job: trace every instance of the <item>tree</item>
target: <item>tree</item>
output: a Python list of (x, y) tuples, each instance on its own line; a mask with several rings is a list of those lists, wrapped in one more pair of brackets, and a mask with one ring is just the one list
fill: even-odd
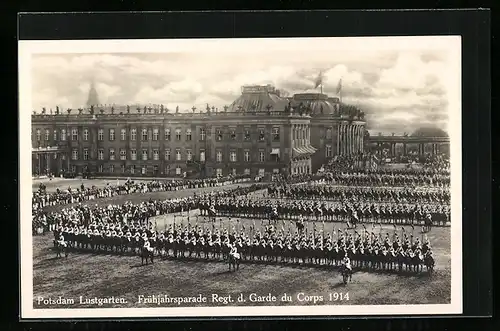
[(69, 108), (65, 111), (67, 111), (68, 115), (70, 115), (72, 111), (72, 110), (73, 109)]

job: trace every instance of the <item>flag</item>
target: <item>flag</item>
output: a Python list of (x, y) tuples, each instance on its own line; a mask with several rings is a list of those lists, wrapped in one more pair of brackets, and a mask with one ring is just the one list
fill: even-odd
[(315, 80), (315, 84), (314, 88), (318, 88), (321, 84), (322, 86), (323, 80), (323, 76), (322, 72), (320, 72)]
[(341, 91), (342, 89), (342, 79), (340, 79), (338, 83), (336, 92), (338, 95)]

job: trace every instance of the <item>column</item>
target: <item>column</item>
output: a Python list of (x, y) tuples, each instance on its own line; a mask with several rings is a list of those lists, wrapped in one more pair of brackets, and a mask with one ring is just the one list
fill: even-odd
[(344, 154), (348, 155), (348, 126), (346, 123), (344, 126)]
[(352, 125), (353, 124), (349, 125), (349, 144), (348, 142), (349, 154), (352, 155), (353, 153), (353, 136), (354, 130), (353, 132), (354, 126)]
[(356, 146), (355, 150), (357, 154), (358, 154), (361, 149), (360, 146), (360, 128), (359, 130), (360, 126), (358, 124), (356, 127), (356, 143), (355, 147)]
[(51, 153), (47, 153), (46, 156), (46, 169), (47, 175), (51, 170), (51, 166), (50, 168), (52, 154)]
[(347, 145), (348, 151), (348, 155), (352, 155), (352, 125), (348, 125), (348, 140)]
[(38, 166), (38, 176), (42, 175), (41, 174), (41, 162), (42, 154), (38, 153), (37, 152)]
[(341, 154), (344, 155), (345, 155), (346, 151), (345, 150), (345, 140), (346, 128), (345, 124), (342, 124), (341, 143)]
[(337, 135), (337, 143), (336, 154), (339, 155), (340, 153), (340, 125), (341, 124), (337, 125), (337, 131), (336, 129)]
[(406, 143), (403, 143), (403, 155), (406, 155), (407, 153), (407, 147)]

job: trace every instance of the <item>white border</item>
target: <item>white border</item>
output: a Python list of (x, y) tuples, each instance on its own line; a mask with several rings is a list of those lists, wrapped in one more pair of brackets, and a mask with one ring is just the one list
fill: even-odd
[[(462, 300), (462, 211), (461, 98), (461, 36), (420, 36), (418, 37), (371, 37), (337, 38), (229, 39), (189, 39), (147, 40), (23, 41), (19, 42), (19, 104), (20, 192), (21, 295), (21, 318), (86, 318), (99, 317), (103, 318), (174, 317), (253, 316), (309, 316), (389, 315), (442, 314), (461, 314), (463, 309)], [(445, 49), (454, 54), (446, 79), (448, 80), (450, 149), (451, 155), (451, 204), (452, 208), (451, 247), (451, 304), (418, 305), (343, 305), (255, 307), (151, 308), (104, 308), (82, 309), (33, 309), (33, 300), (31, 210), (31, 143), (30, 139), (32, 103), (31, 96), (31, 55), (36, 54), (87, 53), (137, 53), (137, 49), (144, 53), (158, 53), (205, 50), (203, 52), (240, 51), (249, 52), (256, 50), (274, 51), (279, 50), (292, 50), (305, 43), (309, 45), (303, 49), (314, 51), (370, 51), (374, 49), (381, 50), (427, 50)]]

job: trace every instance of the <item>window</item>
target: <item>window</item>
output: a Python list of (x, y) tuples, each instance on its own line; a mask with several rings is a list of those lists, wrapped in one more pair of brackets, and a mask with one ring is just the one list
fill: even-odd
[(61, 140), (62, 141), (66, 141), (66, 130), (64, 129), (61, 130), (61, 136), (60, 134)]
[(170, 149), (166, 149), (168, 150), (165, 150), (165, 159), (166, 161), (170, 161), (171, 157), (171, 153)]
[(263, 176), (265, 175), (265, 169), (261, 168), (258, 170), (258, 175), (262, 177)]
[(231, 129), (230, 132), (231, 141), (232, 139), (233, 141), (236, 140), (236, 131), (235, 129)]
[(219, 177), (223, 176), (223, 172), (221, 168), (217, 168), (216, 171), (216, 175)]
[(109, 129), (109, 141), (114, 141), (115, 139), (115, 129)]
[[(84, 141), (88, 141), (89, 139), (89, 131), (88, 129), (84, 129), (83, 132), (83, 139)], [(73, 140), (75, 140), (74, 138)]]
[(153, 167), (153, 172), (156, 176), (158, 173), (158, 167), (159, 166), (155, 165)]
[(143, 149), (142, 152), (142, 160), (147, 160), (148, 158), (148, 153), (147, 149)]
[(110, 148), (109, 151), (109, 160), (115, 160), (115, 150), (114, 148)]
[(101, 173), (103, 172), (103, 166), (101, 163), (98, 167), (98, 172)]
[(181, 175), (181, 168), (180, 167), (176, 167), (176, 175)]
[(190, 150), (188, 150), (186, 151), (187, 161), (191, 161), (192, 159), (192, 151)]
[(251, 138), (250, 131), (248, 128), (245, 128), (244, 131), (244, 140), (246, 141), (250, 141)]
[(230, 161), (232, 162), (236, 162), (237, 160), (236, 152), (235, 151), (231, 151), (230, 154)]
[(176, 149), (176, 161), (181, 161), (181, 153), (180, 149)]
[(259, 135), (259, 141), (264, 141), (265, 139), (265, 130), (264, 128), (260, 128), (258, 129)]
[(130, 174), (134, 174), (135, 172), (135, 167), (136, 166), (132, 165), (130, 167)]
[(181, 131), (180, 129), (176, 129), (176, 140), (179, 141), (181, 140)]
[(103, 141), (104, 137), (103, 139), (104, 135), (104, 131), (103, 129), (99, 129), (98, 132), (98, 141)]
[(237, 169), (236, 168), (232, 168), (232, 175), (236, 175), (237, 173)]
[(135, 160), (133, 161), (137, 160), (137, 151), (134, 149), (132, 149), (131, 152), (131, 160)]
[(141, 169), (141, 172), (144, 176), (147, 172), (147, 166), (145, 165), (143, 165)]
[(47, 128), (45, 131), (45, 140), (48, 141), (50, 137), (50, 132)]
[(165, 139), (166, 141), (170, 141), (171, 139), (171, 134), (170, 129), (165, 129), (164, 135), (165, 133)]
[(143, 141), (147, 141), (148, 139), (148, 130), (146, 129), (142, 129), (142, 139)]
[(72, 152), (72, 160), (78, 160), (78, 151), (77, 149), (73, 149)]
[(170, 170), (170, 165), (166, 165), (165, 168), (165, 175), (170, 175), (171, 169)]
[(78, 140), (78, 130), (76, 129), (72, 129), (72, 140), (74, 141)]
[(153, 150), (153, 160), (159, 160), (159, 150), (155, 150), (157, 149)]
[(186, 132), (186, 141), (191, 141), (192, 139), (192, 133), (191, 129), (187, 129)]
[(332, 157), (332, 146), (328, 144), (327, 143), (325, 150), (326, 155), (325, 155), (327, 158)]
[(104, 160), (104, 153), (103, 149), (99, 149), (98, 152), (98, 160)]
[(83, 151), (83, 158), (84, 160), (88, 160), (89, 158), (89, 151), (86, 147)]
[(276, 127), (271, 130), (273, 130), (272, 133), (273, 141), (280, 141), (280, 128), (278, 127)]
[(222, 162), (223, 156), (222, 157), (222, 153), (221, 151), (217, 151), (216, 154), (216, 161), (218, 162)]
[(115, 171), (114, 166), (112, 163), (109, 168), (109, 172), (112, 173)]
[(137, 136), (137, 130), (135, 129), (131, 129), (130, 139), (133, 141), (135, 141)]
[(159, 136), (159, 129), (155, 128), (153, 130), (153, 141), (157, 141)]
[(332, 129), (328, 128), (326, 131), (326, 139), (328, 140), (332, 139)]
[(76, 165), (72, 165), (71, 167), (71, 171), (74, 173), (76, 173), (77, 167), (76, 169)]
[(250, 152), (249, 150), (245, 150), (244, 153), (244, 161), (246, 162), (250, 162)]
[(200, 150), (200, 162), (205, 162), (205, 152), (204, 150)]
[(53, 132), (53, 140), (56, 141), (58, 140), (58, 132), (59, 131), (55, 130)]
[(222, 141), (223, 136), (222, 131), (221, 129), (216, 129), (216, 140), (218, 141)]
[(120, 149), (120, 160), (124, 160), (128, 159), (126, 157), (126, 150), (124, 149)]
[(126, 129), (121, 129), (120, 136), (121, 136), (121, 140), (124, 141), (126, 140)]
[(40, 141), (41, 139), (41, 133), (40, 129), (37, 129), (36, 131), (37, 141)]
[(251, 172), (249, 168), (245, 168), (247, 169), (244, 169), (244, 174), (246, 175), (250, 175)]
[(125, 167), (126, 166), (122, 164), (120, 167), (120, 170), (122, 174), (124, 174), (126, 169)]
[(205, 141), (206, 137), (206, 132), (204, 128), (200, 128), (200, 139), (201, 141)]
[(263, 151), (259, 151), (259, 162), (265, 162), (265, 152)]

